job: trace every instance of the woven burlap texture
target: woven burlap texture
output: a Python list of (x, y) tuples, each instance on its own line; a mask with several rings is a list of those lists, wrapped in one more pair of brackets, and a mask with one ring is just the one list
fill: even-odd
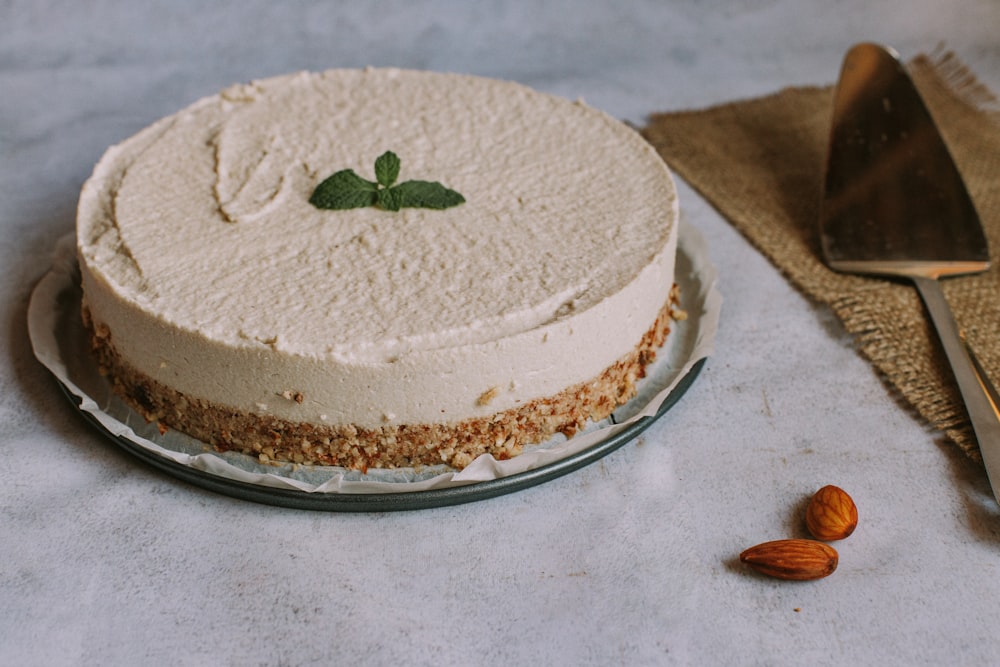
[[(905, 404), (973, 457), (979, 458), (975, 438), (949, 368), (915, 289), (909, 283), (839, 274), (825, 267), (819, 250), (818, 223), (824, 164), (831, 118), (833, 86), (788, 88), (769, 96), (693, 111), (654, 114), (642, 132), (673, 170), (703, 196), (807, 296), (830, 307), (857, 341), (858, 348)], [(1000, 117), (996, 99), (953, 54), (941, 51), (909, 60), (908, 69), (943, 135), (965, 181), (985, 228), (995, 265), (1000, 246)], [(1000, 267), (985, 273), (948, 279), (941, 282), (947, 299), (966, 338), (991, 380), (1000, 381)]]

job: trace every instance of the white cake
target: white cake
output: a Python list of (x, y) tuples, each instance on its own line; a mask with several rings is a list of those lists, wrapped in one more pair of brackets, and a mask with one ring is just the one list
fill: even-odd
[[(634, 394), (634, 383), (666, 337), (676, 294), (672, 289), (677, 232), (677, 195), (665, 164), (636, 132), (597, 110), (509, 82), (469, 76), (385, 69), (299, 73), (232, 87), (156, 123), (105, 153), (81, 194), (77, 229), (86, 321), (97, 358), (117, 391), (148, 419), (193, 435), (222, 450), (239, 450), (262, 459), (359, 468), (446, 463), (459, 469), (484, 452), (502, 460), (559, 431), (570, 436), (590, 418), (601, 419)], [(435, 181), (461, 194), (465, 202), (442, 210), (425, 208), (325, 210), (309, 202), (319, 183), (344, 168), (375, 182), (374, 161), (389, 150), (401, 160), (399, 180)]]

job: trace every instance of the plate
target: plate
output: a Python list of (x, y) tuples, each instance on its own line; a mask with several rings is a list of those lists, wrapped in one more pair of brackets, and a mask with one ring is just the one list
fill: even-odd
[(485, 454), (461, 471), (442, 466), (363, 473), (334, 467), (262, 464), (256, 458), (234, 452), (218, 453), (206, 444), (171, 429), (164, 435), (113, 395), (87, 351), (86, 336), (79, 319), (80, 302), (79, 273), (75, 257), (75, 240), (72, 235), (59, 240), (52, 269), (34, 289), (28, 311), (28, 330), (36, 357), (53, 373), (65, 395), (89, 423), (124, 450), (169, 475), (208, 490), (245, 500), (298, 509), (357, 512), (411, 510), (439, 507), (492, 498), (546, 482), (586, 466), (628, 443), (677, 404), (698, 376), (712, 350), (722, 300), (715, 286), (716, 271), (707, 258), (704, 240), (694, 228), (681, 223), (676, 274), (687, 319), (673, 323), (672, 332), (638, 387), (638, 395), (601, 423), (591, 424), (571, 440), (559, 435), (507, 461), (497, 461)]
[[(87, 411), (81, 411), (82, 415), (115, 443), (152, 466), (175, 477), (205, 489), (244, 500), (296, 509), (348, 512), (378, 512), (435, 508), (492, 498), (527, 488), (559, 477), (584, 467), (628, 443), (670, 409), (683, 395), (696, 379), (706, 359), (697, 362), (670, 394), (653, 417), (645, 416), (615, 434), (584, 450), (538, 468), (491, 480), (444, 488), (407, 492), (341, 493), (313, 493), (292, 489), (275, 488), (226, 478), (166, 459), (125, 437), (117, 436), (106, 428)], [(68, 399), (79, 408), (80, 400), (64, 384), (58, 383)]]

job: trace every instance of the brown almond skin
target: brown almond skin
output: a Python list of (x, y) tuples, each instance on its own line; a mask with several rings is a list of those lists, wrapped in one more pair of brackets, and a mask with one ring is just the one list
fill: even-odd
[(819, 541), (803, 539), (783, 539), (763, 543), (747, 549), (740, 554), (740, 560), (762, 574), (785, 580), (814, 580), (828, 576), (836, 570), (839, 558), (837, 551), (832, 547)]
[(819, 489), (812, 497), (807, 507), (805, 515), (806, 524), (809, 531), (816, 539), (827, 541), (841, 540), (851, 535), (857, 526), (858, 520), (858, 510), (853, 500), (847, 493), (837, 486), (828, 485)]

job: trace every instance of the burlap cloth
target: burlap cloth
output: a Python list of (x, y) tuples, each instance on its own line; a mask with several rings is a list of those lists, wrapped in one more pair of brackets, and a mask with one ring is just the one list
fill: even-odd
[[(979, 458), (976, 441), (947, 363), (915, 289), (908, 283), (839, 274), (828, 269), (821, 260), (818, 236), (818, 214), (832, 105), (832, 86), (788, 88), (766, 97), (694, 111), (654, 114), (642, 132), (676, 173), (689, 183), (811, 299), (829, 305), (857, 341), (858, 347), (903, 402), (974, 458)], [(1000, 115), (996, 99), (953, 54), (940, 51), (915, 58), (907, 64), (961, 171), (987, 233), (995, 265), (1000, 251)], [(948, 279), (942, 285), (959, 325), (989, 377), (1000, 381), (1000, 266), (982, 274)]]

